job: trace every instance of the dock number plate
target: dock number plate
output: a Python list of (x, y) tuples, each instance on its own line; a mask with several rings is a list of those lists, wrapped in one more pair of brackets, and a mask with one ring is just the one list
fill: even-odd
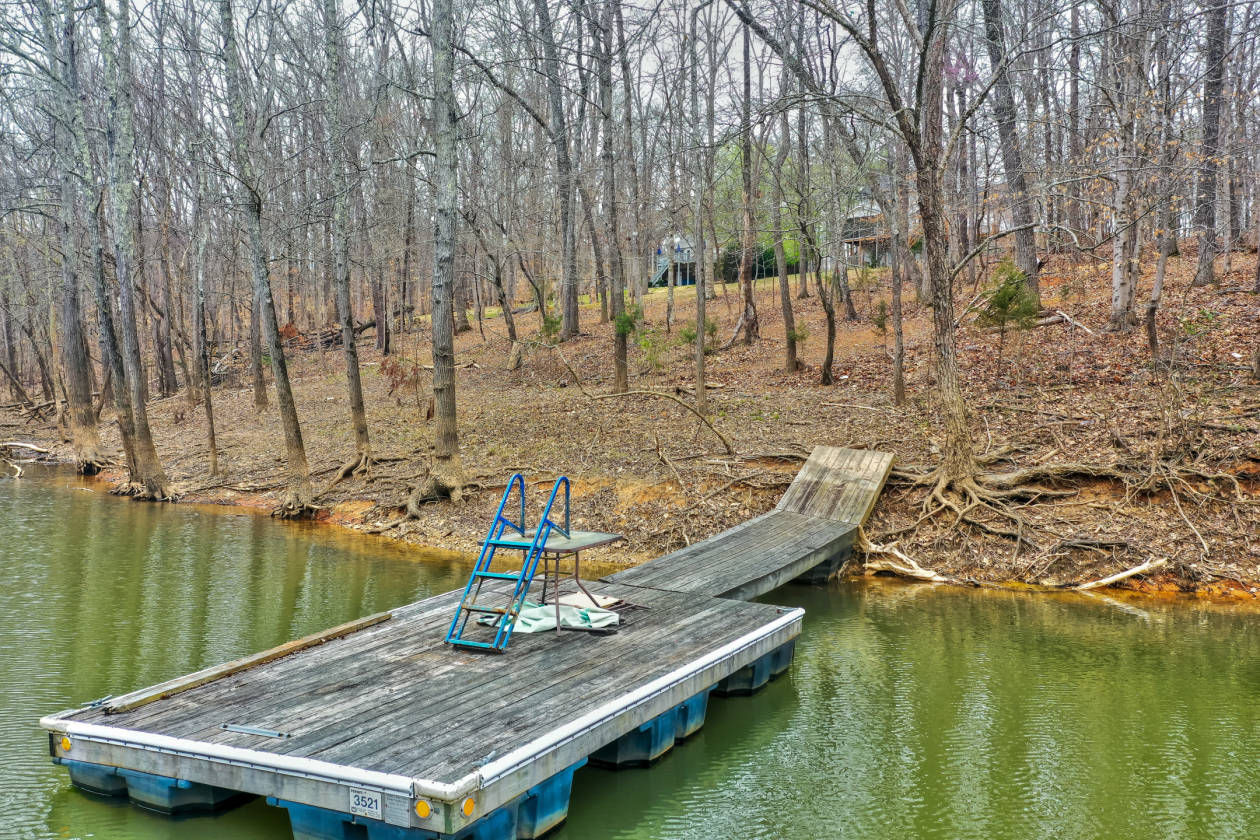
[(368, 817), (379, 820), (383, 819), (382, 810), (382, 796), (379, 792), (352, 788), (349, 791), (349, 809), (351, 814)]

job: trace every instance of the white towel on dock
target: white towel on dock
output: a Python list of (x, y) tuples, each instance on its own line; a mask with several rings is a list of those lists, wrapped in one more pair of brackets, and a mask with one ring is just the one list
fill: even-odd
[[(588, 629), (602, 629), (619, 625), (619, 615), (615, 612), (595, 607), (582, 608), (561, 604), (559, 611), (561, 626)], [(518, 633), (534, 633), (555, 629), (557, 610), (554, 604), (538, 604), (526, 602), (517, 618), (514, 631)], [(494, 625), (499, 619), (487, 617), (482, 619), (481, 623)]]

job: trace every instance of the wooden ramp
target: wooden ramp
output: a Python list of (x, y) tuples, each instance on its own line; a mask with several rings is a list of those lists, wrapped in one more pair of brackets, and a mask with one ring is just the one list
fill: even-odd
[(606, 578), (610, 582), (744, 600), (760, 596), (819, 566), (837, 566), (851, 551), (858, 527), (866, 521), (891, 471), (894, 456), (884, 452), (817, 446), (775, 509), (701, 542)]

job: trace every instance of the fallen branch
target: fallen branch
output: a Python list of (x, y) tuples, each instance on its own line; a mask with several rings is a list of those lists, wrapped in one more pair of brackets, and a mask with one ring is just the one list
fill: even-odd
[(1091, 335), (1096, 335), (1095, 332), (1079, 322), (1075, 320), (1061, 310), (1056, 310), (1056, 314), (1061, 317), (1063, 321), (1070, 325), (1078, 328)]
[(1084, 591), (1108, 586), (1122, 580), (1154, 570), (1167, 565), (1167, 560), (1161, 559), (1152, 559), (1142, 564), (1104, 578), (1075, 586), (1070, 588), (1076, 591)]
[(0, 442), (0, 449), (8, 449), (19, 448), (28, 450), (43, 454), (50, 454), (50, 450), (31, 444), (13, 441), (7, 442)]
[(686, 491), (687, 487), (680, 473), (674, 464), (664, 453), (660, 444), (659, 435), (654, 434), (656, 453), (658, 460), (669, 468), (673, 473), (678, 483), (681, 490)]
[(819, 404), (824, 407), (837, 407), (861, 409), (865, 410), (883, 412), (892, 412), (888, 408), (858, 404), (839, 403), (833, 402), (823, 402)]
[(593, 400), (609, 399), (634, 396), (651, 396), (670, 400), (688, 411), (696, 417), (722, 442), (726, 454), (732, 456), (736, 454), (729, 439), (722, 433), (697, 409), (675, 395), (667, 392), (647, 390), (633, 390), (619, 393), (601, 394), (593, 394), (587, 389), (575, 370), (558, 348), (552, 346), (583, 394)]

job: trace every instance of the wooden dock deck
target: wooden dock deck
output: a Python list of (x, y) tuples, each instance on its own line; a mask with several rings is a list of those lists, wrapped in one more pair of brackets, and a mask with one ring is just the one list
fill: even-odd
[(858, 528), (866, 521), (892, 468), (893, 456), (884, 452), (817, 446), (775, 509), (708, 539), (604, 579), (611, 582), (746, 600), (765, 594), (824, 563), (840, 560), (850, 553)]
[(890, 456), (819, 447), (778, 509), (697, 545), (586, 586), (592, 593), (621, 599), (621, 624), (615, 634), (553, 631), (516, 635), (503, 655), (474, 653), (442, 642), (461, 592), (430, 598), (220, 670), (204, 672), (100, 704), (43, 718), (54, 760), (67, 765), (76, 784), (97, 792), (124, 796), (158, 809), (212, 808), (244, 795), (260, 795), (288, 810), (297, 840), (404, 840), (439, 837), (509, 840), (538, 837), (565, 819), (573, 772), (590, 758), (620, 764), (652, 761), (701, 725), (710, 691), (737, 693), (754, 690), (788, 664), (804, 611), (738, 600), (766, 592), (851, 544), (854, 530), (868, 512), (892, 462)]

